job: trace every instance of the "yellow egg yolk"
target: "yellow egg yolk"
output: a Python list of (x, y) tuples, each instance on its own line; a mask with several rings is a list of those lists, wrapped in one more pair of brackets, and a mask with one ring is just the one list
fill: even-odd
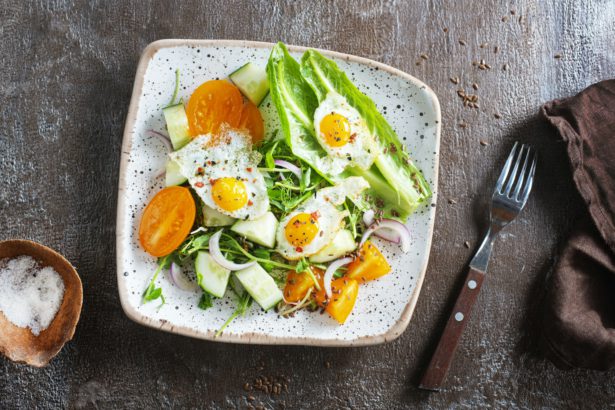
[(314, 214), (305, 213), (301, 213), (296, 215), (289, 221), (285, 227), (285, 236), (289, 243), (296, 248), (301, 248), (306, 245), (312, 242), (318, 233), (319, 229), (317, 218)]
[(244, 182), (231, 177), (225, 177), (215, 180), (212, 184), (212, 196), (215, 203), (222, 209), (230, 212), (244, 207), (248, 201), (248, 194)]
[(350, 125), (347, 118), (337, 113), (332, 112), (326, 115), (321, 121), (320, 126), (320, 132), (327, 145), (333, 147), (340, 147), (345, 145), (349, 141), (351, 136), (350, 131)]

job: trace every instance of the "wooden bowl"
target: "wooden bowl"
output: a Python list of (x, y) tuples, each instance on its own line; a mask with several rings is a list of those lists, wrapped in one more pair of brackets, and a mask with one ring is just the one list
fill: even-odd
[(73, 266), (62, 255), (47, 247), (29, 240), (8, 240), (0, 242), (0, 258), (11, 258), (23, 255), (31, 256), (43, 266), (51, 266), (61, 275), (65, 288), (62, 303), (56, 315), (48, 327), (37, 336), (32, 333), (29, 328), (21, 328), (13, 325), (0, 310), (0, 352), (13, 361), (24, 363), (37, 367), (44, 367), (60, 351), (66, 342), (72, 339), (80, 314), (82, 306), (83, 293), (81, 280)]

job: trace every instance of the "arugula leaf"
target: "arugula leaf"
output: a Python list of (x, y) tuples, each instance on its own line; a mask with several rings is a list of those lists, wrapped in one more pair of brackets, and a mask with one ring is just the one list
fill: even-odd
[(333, 91), (343, 96), (360, 114), (373, 134), (377, 136), (382, 152), (376, 159), (375, 164), (382, 175), (390, 185), (396, 189), (410, 212), (414, 211), (419, 204), (427, 199), (431, 194), (430, 188), (418, 168), (413, 164), (394, 131), (378, 110), (373, 101), (359, 90), (338, 67), (335, 62), (323, 56), (315, 50), (309, 50), (304, 53), (301, 62), (301, 73), (321, 102), (329, 92)]
[(274, 153), (279, 143), (279, 140), (276, 140), (272, 145), (270, 149), (266, 151), (265, 157), (265, 161), (266, 167), (271, 169), (275, 168), (274, 157)]
[(198, 308), (205, 310), (211, 307), (213, 307), (213, 296), (207, 292), (205, 291), (204, 291), (201, 296), (198, 304)]
[[(262, 260), (266, 260), (271, 261), (272, 254), (271, 250), (270, 250), (263, 248), (257, 247), (259, 248), (254, 248), (252, 251), (252, 255)], [(272, 272), (275, 266), (272, 263), (268, 262), (261, 262), (260, 264), (268, 273)]]
[(207, 250), (209, 245), (209, 240), (213, 234), (208, 232), (204, 233), (199, 232), (195, 234), (190, 236), (179, 249), (178, 254), (182, 257), (186, 257), (191, 256), (195, 253), (201, 250)]
[(309, 275), (313, 281), (315, 286), (317, 290), (320, 290), (320, 285), (313, 272), (311, 268), (311, 264), (307, 258), (303, 257), (297, 262), (297, 263), (294, 268), (295, 272), (300, 273), (304, 273)]
[(236, 309), (229, 318), (216, 333), (214, 336), (214, 338), (218, 337), (231, 322), (236, 318), (245, 314), (251, 306), (253, 300), (250, 295), (245, 291), (244, 294), (239, 297), (238, 304)]
[(162, 302), (160, 306), (161, 307), (166, 303), (165, 299), (162, 293), (162, 289), (155, 286), (155, 282), (160, 272), (164, 269), (168, 269), (173, 261), (175, 260), (176, 256), (175, 252), (165, 256), (158, 259), (158, 266), (153, 276), (144, 292), (142, 296), (142, 303), (152, 301), (160, 298)]
[(303, 173), (302, 171), (302, 177), (300, 183), (300, 189), (301, 191), (305, 191), (310, 184), (311, 174), (311, 168), (308, 167)]
[(304, 257), (302, 257), (297, 263), (295, 267), (295, 271), (298, 273), (302, 273), (307, 271), (309, 269), (310, 265), (309, 261)]

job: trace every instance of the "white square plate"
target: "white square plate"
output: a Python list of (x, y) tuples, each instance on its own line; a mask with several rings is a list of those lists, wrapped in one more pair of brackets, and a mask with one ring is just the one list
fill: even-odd
[[(185, 292), (174, 286), (165, 275), (160, 275), (157, 285), (162, 287), (167, 303), (158, 310), (159, 300), (142, 305), (141, 296), (156, 267), (155, 259), (143, 251), (138, 242), (138, 228), (143, 210), (151, 197), (163, 187), (163, 178), (155, 178), (164, 165), (166, 153), (159, 141), (148, 136), (147, 129), (164, 131), (165, 127), (161, 109), (169, 103), (175, 82), (175, 70), (179, 68), (181, 75), (179, 97), (187, 101), (192, 91), (205, 80), (224, 77), (248, 61), (264, 66), (273, 45), (268, 43), (228, 40), (161, 40), (151, 44), (145, 49), (139, 63), (123, 139), (118, 198), (117, 229), (117, 272), (119, 292), (123, 309), (132, 320), (158, 329), (204, 339), (242, 343), (320, 345), (369, 345), (391, 340), (400, 335), (408, 325), (422, 285), (430, 250), (436, 208), (429, 203), (421, 207), (408, 221), (412, 239), (411, 252), (402, 254), (397, 247), (381, 242), (377, 243), (393, 267), (393, 271), (380, 279), (361, 286), (355, 309), (344, 325), (338, 325), (327, 315), (302, 311), (292, 318), (280, 318), (274, 311), (264, 312), (255, 303), (245, 316), (235, 319), (222, 335), (214, 339), (214, 334), (233, 312), (234, 302), (229, 291), (224, 299), (215, 301), (214, 307), (204, 311), (196, 307), (201, 292)], [(437, 98), (431, 89), (410, 75), (375, 61), (329, 51), (321, 51), (325, 55), (334, 59), (360, 89), (374, 100), (380, 110), (395, 129), (414, 161), (423, 172), (434, 193), (431, 203), (435, 204), (438, 170), (440, 123), (440, 108)], [(272, 132), (277, 126), (275, 109), (268, 98), (261, 105), (267, 133)], [(289, 46), (292, 55), (298, 59), (306, 48)]]

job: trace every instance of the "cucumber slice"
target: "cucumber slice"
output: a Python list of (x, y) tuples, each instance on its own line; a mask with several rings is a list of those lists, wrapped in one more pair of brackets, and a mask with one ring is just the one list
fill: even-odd
[(163, 109), (163, 113), (165, 118), (169, 134), (174, 150), (178, 150), (188, 143), (191, 139), (189, 128), (188, 120), (183, 103), (180, 103), (175, 105), (169, 106)]
[(256, 65), (250, 62), (248, 62), (229, 75), (229, 77), (232, 81), (249, 100), (257, 106), (258, 106), (269, 92), (269, 82), (265, 68)]
[(228, 226), (233, 224), (236, 220), (236, 219), (222, 213), (217, 210), (206, 205), (203, 205), (203, 224), (208, 227)]
[(283, 294), (276, 284), (274, 280), (259, 264), (256, 264), (247, 268), (237, 271), (235, 275), (246, 290), (259, 305), (265, 310), (267, 310), (274, 306), (283, 298)]
[(278, 226), (278, 222), (273, 213), (270, 211), (258, 218), (253, 220), (238, 220), (230, 229), (234, 232), (253, 242), (270, 248), (274, 248), (276, 237), (276, 233)]
[(195, 270), (197, 274), (198, 282), (202, 289), (214, 296), (221, 298), (223, 297), (230, 277), (230, 270), (224, 268), (216, 263), (208, 252), (204, 251), (199, 251), (195, 263)]
[(166, 171), (165, 174), (165, 182), (166, 186), (170, 186), (179, 185), (183, 184), (187, 179), (182, 175), (180, 171), (180, 166), (176, 162), (172, 160), (168, 160), (165, 167)]
[(309, 260), (314, 263), (322, 263), (332, 261), (355, 250), (357, 246), (353, 236), (349, 230), (341, 229), (336, 234), (334, 238), (330, 243), (315, 254), (309, 257)]

